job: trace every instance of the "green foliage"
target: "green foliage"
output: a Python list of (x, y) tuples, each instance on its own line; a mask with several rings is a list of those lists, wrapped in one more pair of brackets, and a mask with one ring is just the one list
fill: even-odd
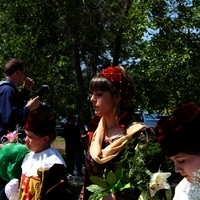
[(199, 104), (198, 95), (194, 94), (198, 86), (199, 68), (197, 53), (199, 46), (199, 14), (196, 13), (199, 7), (194, 5), (189, 1), (175, 1), (177, 0), (169, 1), (160, 0), (156, 1), (149, 2), (149, 21), (148, 28), (146, 32), (146, 40), (141, 41), (141, 42), (137, 48), (137, 55), (140, 62), (138, 62), (134, 70), (134, 74), (136, 74), (136, 83), (138, 83), (138, 91), (140, 91), (137, 97), (139, 104), (141, 101), (142, 107), (147, 109), (156, 110), (170, 109), (182, 103), (190, 101)]
[[(154, 136), (150, 129), (146, 129), (139, 133), (138, 137), (131, 139), (128, 143), (124, 151), (120, 161), (117, 164), (115, 172), (111, 171), (104, 174), (103, 179), (95, 176), (91, 176), (90, 179), (93, 184), (86, 188), (93, 193), (90, 197), (90, 199), (98, 199), (109, 194), (115, 194), (126, 189), (130, 190), (129, 194), (130, 198), (137, 195), (144, 199), (148, 196), (148, 199), (165, 199), (164, 197), (168, 197), (166, 198), (171, 200), (170, 195), (171, 190), (166, 190), (163, 188), (159, 188), (163, 185), (167, 185), (167, 179), (162, 177), (169, 177), (170, 173), (168, 169), (173, 166), (164, 156), (159, 145), (156, 141)], [(150, 181), (151, 183), (151, 188), (155, 187), (156, 188), (154, 196), (150, 198)], [(152, 179), (154, 173), (154, 177), (160, 177), (155, 179), (157, 180)], [(169, 172), (169, 173), (161, 173), (163, 172)], [(162, 184), (164, 180), (166, 183)]]
[(87, 187), (88, 190), (93, 193), (90, 197), (89, 200), (99, 200), (100, 198), (109, 194), (113, 194), (123, 190), (126, 189), (130, 189), (132, 188), (130, 183), (127, 182), (127, 178), (125, 174), (123, 172), (122, 164), (120, 163), (118, 163), (115, 172), (109, 171), (106, 175), (105, 173), (105, 178), (103, 179), (96, 176), (91, 176), (90, 179), (93, 184)]
[(51, 90), (45, 99), (52, 105), (52, 110), (62, 116), (72, 111), (80, 114), (82, 120), (88, 122), (90, 115), (90, 104), (88, 100), (88, 82), (100, 69), (113, 63), (125, 65), (135, 80), (137, 88), (134, 104), (142, 107), (146, 110), (162, 112), (161, 111), (169, 112), (177, 105), (190, 101), (200, 105), (200, 100), (198, 92), (200, 71), (199, 60), (199, 49), (200, 7), (198, 1), (179, 0), (150, 0), (146, 1), (136, 0), (98, 1), (90, 0), (86, 1), (46, 0), (42, 1), (20, 0), (16, 1), (6, 0), (1, 0), (0, 9), (0, 63), (2, 67), (9, 58), (16, 57), (26, 61), (28, 75), (36, 81), (33, 93), (43, 84), (48, 84)]
[(123, 167), (132, 186), (136, 191), (143, 191), (143, 190), (147, 191), (149, 190), (149, 186), (150, 178), (152, 174), (164, 169), (165, 171), (165, 167), (168, 163), (168, 162), (163, 155), (161, 151), (161, 149), (159, 145), (156, 141), (154, 137), (149, 137), (149, 136), (145, 134), (141, 134), (140, 139), (136, 138), (132, 140), (130, 140), (124, 153), (122, 160)]

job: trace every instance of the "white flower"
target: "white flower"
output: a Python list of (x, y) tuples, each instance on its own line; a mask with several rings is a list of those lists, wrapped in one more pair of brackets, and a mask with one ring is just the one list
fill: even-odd
[(162, 189), (170, 189), (170, 186), (168, 182), (167, 183), (167, 178), (172, 175), (171, 174), (170, 172), (164, 172), (166, 173), (158, 171), (157, 173), (152, 174), (149, 185), (150, 192), (150, 196), (153, 197), (157, 191), (161, 190)]

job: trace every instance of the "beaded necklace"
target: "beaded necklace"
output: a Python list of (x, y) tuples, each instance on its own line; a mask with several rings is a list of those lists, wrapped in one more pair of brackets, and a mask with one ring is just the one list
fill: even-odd
[(112, 138), (111, 140), (109, 136), (108, 138), (107, 132), (108, 134), (108, 131), (112, 129), (117, 127), (117, 124), (115, 123), (111, 125), (106, 127), (104, 134), (104, 141), (110, 143), (112, 143)]

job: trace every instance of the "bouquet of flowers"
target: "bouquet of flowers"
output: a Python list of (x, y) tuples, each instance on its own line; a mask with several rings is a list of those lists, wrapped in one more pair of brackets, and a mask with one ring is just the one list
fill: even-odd
[(29, 151), (25, 145), (23, 143), (22, 145), (22, 140), (18, 137), (20, 133), (18, 128), (16, 131), (12, 132), (10, 132), (6, 135), (1, 138), (0, 151), (0, 164), (1, 162), (0, 169), (0, 177), (4, 180), (8, 182), (12, 179), (14, 178), (18, 178), (19, 179), (21, 175), (21, 165), (24, 157)]
[(88, 200), (99, 200), (100, 198), (109, 194), (114, 194), (121, 191), (129, 189), (131, 194), (132, 192), (135, 197), (134, 193), (140, 193), (139, 197), (132, 199), (145, 200), (171, 200), (172, 196), (170, 186), (166, 179), (172, 174), (169, 172), (161, 172), (160, 167), (169, 164), (162, 153), (159, 145), (153, 136), (148, 134), (148, 130), (147, 132), (141, 132), (139, 137), (134, 138), (129, 141), (121, 159), (116, 168), (115, 172), (110, 171), (104, 175), (103, 179), (95, 176), (90, 177), (90, 179), (93, 184), (86, 188), (93, 193)]

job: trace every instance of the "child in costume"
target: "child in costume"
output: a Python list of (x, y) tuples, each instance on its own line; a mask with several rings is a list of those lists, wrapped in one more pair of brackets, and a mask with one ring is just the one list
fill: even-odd
[[(64, 161), (62, 157), (59, 152), (51, 147), (51, 143), (55, 140), (56, 136), (55, 129), (55, 117), (52, 115), (40, 113), (31, 113), (28, 118), (27, 122), (25, 126), (26, 138), (26, 145), (30, 151), (25, 157), (22, 164), (22, 172), (19, 189), (19, 194), (18, 192), (17, 181), (11, 180), (5, 189), (5, 192), (8, 198), (8, 199), (15, 194), (18, 194), (18, 199), (23, 200), (53, 200), (57, 199), (62, 200), (72, 200), (71, 195), (69, 190), (67, 177), (66, 174), (66, 166)], [(15, 191), (9, 190), (9, 189), (14, 187)]]

